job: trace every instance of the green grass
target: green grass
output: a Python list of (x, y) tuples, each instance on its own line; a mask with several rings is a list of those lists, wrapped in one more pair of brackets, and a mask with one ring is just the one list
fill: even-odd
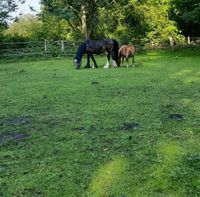
[(59, 60), (20, 62), (14, 63), (0, 64), (0, 196), (28, 196), (111, 197), (131, 197), (162, 196), (177, 197), (200, 196), (200, 67), (200, 51), (185, 50), (171, 54), (167, 52), (153, 52), (136, 56), (136, 68), (102, 69), (103, 65), (106, 61), (105, 57), (97, 58), (100, 69), (89, 69), (74, 70), (71, 60)]

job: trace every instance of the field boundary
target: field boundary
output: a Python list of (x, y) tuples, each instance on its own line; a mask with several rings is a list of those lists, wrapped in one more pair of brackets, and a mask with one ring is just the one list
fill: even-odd
[[(51, 41), (45, 40), (44, 41), (40, 41), (18, 42), (1, 42), (0, 45), (0, 58), (1, 60), (6, 59), (12, 60), (13, 59), (30, 58), (28, 57), (34, 58), (38, 58), (38, 57), (42, 58), (63, 57), (73, 57), (77, 49), (81, 42), (79, 41), (76, 42), (63, 40), (55, 41)], [(170, 50), (170, 45), (168, 44), (157, 46), (153, 46), (148, 43), (142, 43), (141, 40), (134, 40), (134, 43), (132, 43), (135, 47), (138, 53), (139, 52), (153, 50)], [(200, 47), (200, 37), (190, 37), (186, 38), (186, 44), (182, 45), (177, 45), (175, 44), (173, 49), (193, 47)]]

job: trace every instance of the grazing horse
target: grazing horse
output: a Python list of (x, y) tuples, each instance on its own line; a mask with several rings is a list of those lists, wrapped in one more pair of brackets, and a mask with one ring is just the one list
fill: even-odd
[(121, 64), (121, 60), (122, 58), (122, 65), (124, 62), (124, 58), (125, 58), (127, 65), (127, 69), (129, 66), (129, 58), (133, 57), (132, 58), (132, 65), (134, 68), (134, 61), (135, 49), (132, 45), (128, 44), (129, 45), (124, 45), (120, 47), (118, 55), (118, 65), (120, 65)]
[(86, 42), (82, 43), (77, 50), (76, 55), (74, 59), (74, 64), (77, 69), (79, 69), (81, 65), (81, 61), (84, 54), (87, 54), (87, 63), (85, 67), (86, 68), (91, 68), (90, 63), (90, 58), (92, 59), (95, 68), (98, 68), (97, 64), (94, 58), (93, 54), (100, 54), (106, 51), (107, 58), (107, 62), (104, 68), (109, 68), (110, 60), (110, 56), (112, 57), (113, 63), (113, 67), (117, 67), (118, 57), (118, 50), (119, 46), (117, 41), (113, 39), (105, 39), (100, 41), (96, 41), (88, 39)]

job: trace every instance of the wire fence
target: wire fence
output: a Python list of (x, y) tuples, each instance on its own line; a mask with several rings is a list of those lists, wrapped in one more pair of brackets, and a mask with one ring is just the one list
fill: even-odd
[[(46, 41), (24, 42), (4, 42), (0, 43), (0, 58), (1, 60), (8, 59), (12, 61), (12, 60), (29, 57), (34, 58), (43, 57), (41, 58), (60, 57), (73, 57), (76, 52), (77, 49), (81, 42), (63, 41), (50, 41), (44, 40)], [(136, 40), (135, 43), (132, 43), (135, 47), (138, 52), (146, 50), (161, 49), (170, 49), (170, 45), (156, 46), (150, 46), (150, 44), (146, 43), (145, 44), (138, 40)], [(187, 38), (186, 39), (186, 44), (181, 46), (173, 46), (174, 48), (179, 47), (177, 48), (184, 47), (200, 47), (200, 37), (189, 37)]]
[(62, 56), (69, 56), (67, 57), (73, 56), (77, 48), (77, 47), (80, 43), (64, 41), (36, 41), (34, 42), (6, 42), (0, 43), (0, 58), (2, 59), (7, 58), (16, 59), (14, 58), (33, 57), (45, 57), (43, 58)]

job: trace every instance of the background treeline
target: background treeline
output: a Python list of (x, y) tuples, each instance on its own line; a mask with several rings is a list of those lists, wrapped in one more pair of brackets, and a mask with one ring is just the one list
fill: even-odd
[(161, 45), (168, 42), (168, 37), (171, 36), (175, 39), (176, 43), (184, 43), (186, 36), (200, 36), (200, 0), (91, 0), (41, 0), (41, 12), (36, 16), (30, 14), (21, 16), (16, 20), (8, 25), (8, 22), (10, 18), (10, 13), (16, 9), (18, 4), (23, 2), (23, 0), (13, 1), (15, 0), (2, 0), (0, 3), (0, 41), (27, 41), (50, 40), (82, 40), (89, 37), (93, 39), (99, 39), (107, 37), (118, 39), (122, 43), (134, 42), (135, 40), (139, 40), (144, 43), (147, 42), (153, 45)]

